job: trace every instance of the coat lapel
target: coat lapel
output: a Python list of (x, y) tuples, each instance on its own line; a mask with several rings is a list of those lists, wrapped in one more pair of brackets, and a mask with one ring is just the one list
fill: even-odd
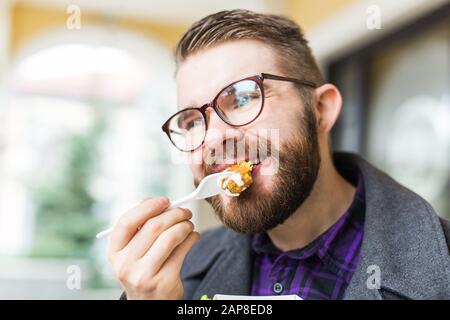
[[(417, 195), (397, 183), (385, 174), (381, 172), (356, 155), (342, 154), (335, 157), (337, 168), (340, 161), (355, 163), (363, 175), (366, 193), (366, 209), (363, 241), (361, 247), (361, 259), (349, 285), (346, 290), (345, 299), (382, 299), (381, 291), (385, 290), (396, 294), (401, 297), (416, 299), (436, 299), (448, 297), (450, 290), (450, 267), (448, 249), (439, 219), (429, 204)], [(375, 285), (375, 277), (377, 273), (380, 277), (379, 286)]]

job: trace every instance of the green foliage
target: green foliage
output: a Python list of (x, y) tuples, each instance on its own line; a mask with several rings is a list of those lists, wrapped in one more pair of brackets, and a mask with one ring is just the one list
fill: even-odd
[(34, 197), (36, 208), (36, 225), (34, 241), (30, 254), (31, 256), (64, 258), (69, 257), (75, 257), (80, 258), (89, 256), (90, 249), (96, 234), (102, 223), (92, 215), (95, 200), (88, 189), (95, 167), (97, 155), (97, 146), (105, 127), (104, 122), (98, 121), (90, 131), (84, 134), (71, 135), (67, 139), (67, 156), (65, 169), (56, 181), (47, 181), (34, 190)]

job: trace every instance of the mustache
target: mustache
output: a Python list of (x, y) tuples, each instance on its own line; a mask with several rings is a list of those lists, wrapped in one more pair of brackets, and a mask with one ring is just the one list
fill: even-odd
[(265, 139), (260, 137), (252, 141), (237, 142), (236, 140), (230, 140), (218, 147), (212, 150), (205, 156), (204, 161), (205, 176), (214, 173), (216, 166), (226, 164), (233, 164), (241, 160), (250, 161), (257, 163), (261, 162), (265, 159), (279, 152), (275, 149), (270, 139)]

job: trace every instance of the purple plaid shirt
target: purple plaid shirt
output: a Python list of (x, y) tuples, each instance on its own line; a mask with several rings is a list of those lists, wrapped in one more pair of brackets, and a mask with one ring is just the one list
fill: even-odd
[(365, 210), (365, 194), (362, 176), (356, 173), (357, 177), (356, 193), (351, 205), (335, 224), (304, 248), (283, 252), (275, 247), (266, 233), (254, 234), (252, 241), (252, 246), (254, 254), (253, 266), (252, 295), (276, 295), (295, 294), (304, 299), (342, 299), (360, 258), (360, 248), (363, 236), (363, 226)]

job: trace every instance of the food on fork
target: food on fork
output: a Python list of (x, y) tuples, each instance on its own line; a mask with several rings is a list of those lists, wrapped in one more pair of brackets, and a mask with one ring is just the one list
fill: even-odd
[(252, 184), (253, 180), (251, 175), (253, 168), (253, 163), (245, 161), (241, 161), (236, 164), (232, 165), (223, 171), (226, 172), (232, 172), (234, 173), (224, 178), (219, 180), (219, 185), (224, 189), (226, 194), (234, 197), (238, 196)]

